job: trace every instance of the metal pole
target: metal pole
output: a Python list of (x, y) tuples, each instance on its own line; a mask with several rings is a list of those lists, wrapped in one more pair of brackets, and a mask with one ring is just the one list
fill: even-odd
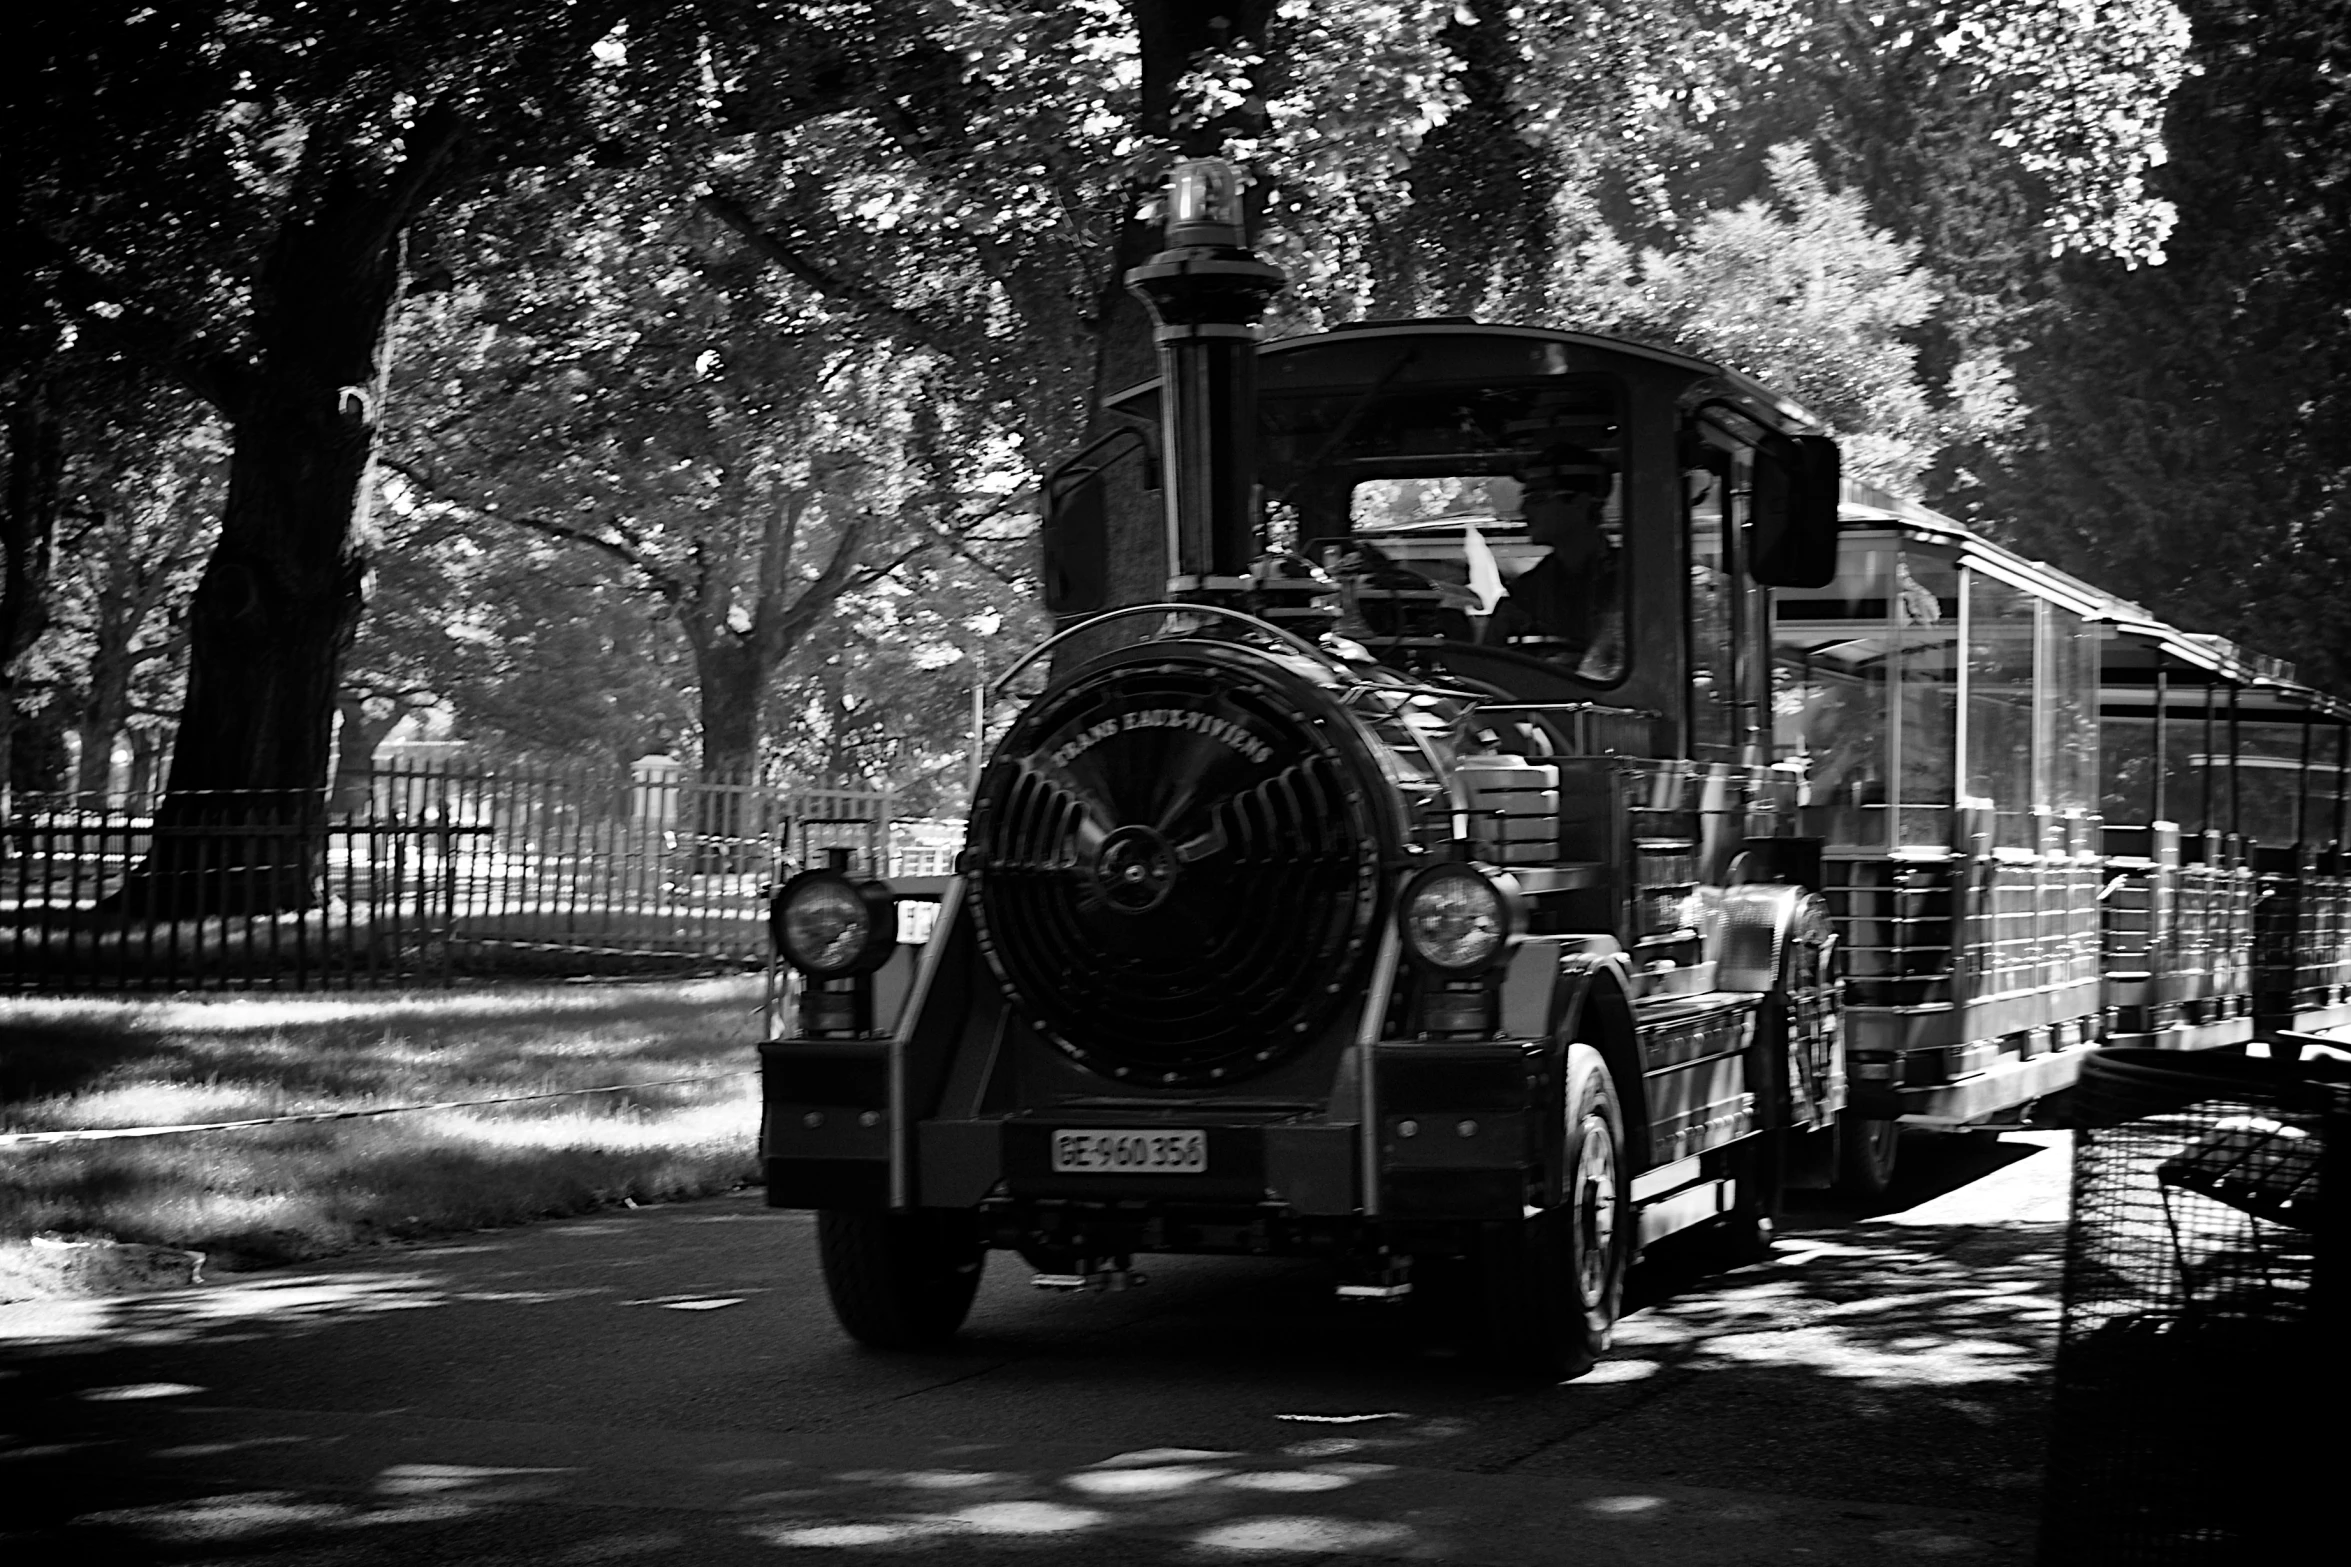
[(2342, 849), (2345, 832), (2345, 808), (2347, 799), (2351, 799), (2351, 722), (2338, 722), (2338, 742), (2334, 780), (2334, 822), (2333, 841), (2338, 854)]
[(2155, 701), (2152, 738), (2153, 770), (2150, 823), (2166, 820), (2168, 760), (2165, 730), (2165, 714), (2168, 697), (2167, 673), (2162, 662), (2162, 654), (2158, 650), (2155, 671)]
[(2312, 742), (2312, 721), (2315, 715), (2305, 710), (2303, 717), (2300, 758), (2297, 776), (2297, 796), (2295, 816), (2295, 840), (2298, 861), (2302, 847), (2307, 841), (2307, 809), (2309, 801), (2309, 790)]
[(2229, 832), (2233, 839), (2241, 834), (2239, 771), (2238, 767), (2240, 747), (2238, 686), (2232, 682), (2229, 691), (2228, 714), (2227, 720), (2229, 800)]
[(2209, 835), (2212, 830), (2215, 702), (2216, 686), (2208, 681), (2205, 687), (2203, 726), (2203, 766), (2201, 770), (2201, 795), (2200, 834)]
[(971, 734), (968, 767), (970, 801), (976, 806), (985, 756), (986, 695), (987, 685), (984, 654), (976, 650), (972, 654), (974, 672), (970, 706)]

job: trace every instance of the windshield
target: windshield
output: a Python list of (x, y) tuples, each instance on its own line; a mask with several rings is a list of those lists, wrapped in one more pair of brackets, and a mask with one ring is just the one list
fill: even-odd
[(1459, 641), (1541, 661), (1591, 685), (1614, 685), (1627, 675), (1622, 462), (1617, 387), (1609, 376), (1559, 376), (1533, 384), (1440, 388), (1382, 386), (1267, 399), (1262, 462), (1270, 522), (1280, 543), (1313, 556), (1341, 581), (1350, 634), (1372, 641)]

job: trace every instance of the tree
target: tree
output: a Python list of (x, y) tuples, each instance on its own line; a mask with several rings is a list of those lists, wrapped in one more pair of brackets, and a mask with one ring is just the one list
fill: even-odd
[(2133, 596), (2170, 618), (2302, 658), (2308, 675), (2331, 681), (2351, 675), (2351, 640), (2338, 609), (2351, 582), (2351, 393), (2351, 60), (2336, 7), (2206, 0), (2192, 7), (2195, 74), (2179, 90), (2165, 130), (2171, 153), (2154, 186), (2179, 212), (2160, 264), (2139, 266), (2088, 256), (2068, 260), (2019, 364), (2018, 390), (2035, 411), (2034, 436), (1995, 476), (1988, 504), (2018, 543)]
[(4, 801), (15, 773), (13, 748), (21, 704), (19, 665), (45, 631), (50, 619), (49, 585), (55, 561), (54, 536), (62, 497), (63, 433), (46, 376), (21, 372), (8, 378), (5, 426), (6, 481), (0, 488), (0, 801)]
[[(1297, 321), (1361, 314), (1379, 212), (1397, 203), (1412, 145), (1448, 102), (1445, 61), (1434, 40), (1452, 7), (1398, 0), (1305, 6), (1254, 0), (1221, 8), (1148, 0), (1112, 5), (1028, 7), (963, 0), (914, 12), (885, 7), (852, 15), (749, 11), (709, 40), (719, 110), (715, 122), (677, 125), (668, 140), (701, 151), (706, 210), (732, 227), (755, 253), (882, 339), (928, 356), (1014, 431), (1019, 456), (1033, 471), (1109, 432), (1106, 397), (1157, 372), (1148, 320), (1123, 278), (1162, 244), (1150, 207), (1172, 156), (1229, 153), (1253, 164), (1265, 246), (1292, 270)], [(1166, 571), (1157, 505), (1130, 486), (1110, 509), (1111, 602), (1148, 602), (1163, 593)]]
[(95, 793), (108, 788), (110, 762), (116, 741), (129, 733), (140, 757), (138, 791), (153, 788), (151, 761), (159, 750), (163, 727), (177, 712), (187, 649), (184, 613), (211, 544), (228, 457), (224, 430), (183, 395), (132, 396), (130, 387), (117, 388), (126, 395), (104, 417), (94, 410), (79, 431), (69, 469), (69, 499), (58, 530), (60, 551), (70, 564), (60, 575), (46, 661), (61, 677), (81, 751), (74, 789)]
[(602, 557), (559, 541), (500, 527), (466, 531), (446, 508), (394, 508), (343, 699), (364, 727), (345, 731), (339, 747), (353, 800), (358, 772), (399, 719), (412, 713), (447, 712), (462, 735), (503, 756), (572, 763), (600, 756), (617, 769), (646, 752), (668, 750), (691, 725), (691, 675), (672, 627)]
[[(390, 460), (421, 506), (449, 508), (477, 534), (518, 531), (595, 553), (660, 604), (693, 656), (702, 767), (709, 777), (745, 779), (758, 765), (766, 687), (781, 662), (843, 599), (926, 549), (958, 547), (966, 521), (1001, 502), (982, 489), (989, 429), (935, 405), (922, 356), (884, 349), (809, 301), (800, 286), (743, 253), (709, 217), (662, 206), (659, 188), (639, 178), (602, 178), (592, 208), (614, 215), (538, 230), (472, 266), (465, 282), (423, 303), (404, 401), (410, 411)], [(935, 440), (952, 424), (961, 486), (915, 475), (909, 443), (920, 408)], [(572, 198), (549, 185), (545, 205), (565, 211)]]
[[(237, 790), (245, 802), (213, 825), (250, 828), (225, 849), (194, 834), (165, 835), (120, 902), (160, 910), (303, 907), (317, 895), (315, 836), (282, 830), (310, 813), (325, 776), (337, 671), (359, 613), (366, 555), (358, 502), (381, 418), (386, 326), (401, 284), (405, 235), (421, 210), (459, 178), (526, 151), (559, 157), (581, 141), (580, 98), (611, 15), (601, 7), (534, 0), (472, 5), (413, 0), (389, 10), (332, 0), (212, 0), (194, 5), (45, 7), (26, 26), (38, 70), (11, 111), (12, 209), (40, 260), (35, 292), (78, 333), (144, 360), (213, 404), (235, 432), (218, 542), (192, 602), (189, 686), (162, 824), (199, 828), (220, 814), (199, 799)], [(245, 862), (232, 877), (207, 873), (225, 854)]]
[(1769, 195), (1699, 217), (1678, 250), (1633, 249), (1605, 233), (1562, 261), (1561, 310), (1573, 322), (1720, 360), (1784, 391), (1830, 424), (1841, 440), (1849, 474), (1913, 495), (1930, 460), (1954, 438), (1981, 439), (2014, 419), (2004, 380), (1988, 372), (1939, 412), (1931, 408), (1909, 337), (1939, 304), (1938, 291), (1921, 266), (1918, 244), (1901, 242), (1868, 223), (1858, 194), (1831, 192), (1805, 151), (1788, 144), (1768, 154)]

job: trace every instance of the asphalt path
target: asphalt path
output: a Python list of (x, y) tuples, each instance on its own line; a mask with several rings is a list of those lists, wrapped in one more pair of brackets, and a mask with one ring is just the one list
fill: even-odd
[(1610, 1359), (1574, 1383), (1529, 1387), (1480, 1364), (1438, 1312), (1335, 1301), (1327, 1273), (1297, 1262), (1212, 1258), (1150, 1258), (1145, 1289), (1076, 1297), (1034, 1291), (1016, 1257), (996, 1255), (963, 1341), (938, 1355), (877, 1355), (841, 1338), (824, 1303), (808, 1216), (766, 1210), (752, 1194), (478, 1235), (139, 1297), (0, 1305), (0, 1557), (11, 1563), (242, 1562), (281, 1564), (1035, 1561), (1062, 1563), (1365, 1562), (1644, 1564), (2027, 1562), (2040, 1488), (2066, 1172), (2057, 1134), (1914, 1141), (1897, 1200), (1877, 1216), (1799, 1209), (1768, 1263), (1702, 1278), (1664, 1258), (1645, 1272)]

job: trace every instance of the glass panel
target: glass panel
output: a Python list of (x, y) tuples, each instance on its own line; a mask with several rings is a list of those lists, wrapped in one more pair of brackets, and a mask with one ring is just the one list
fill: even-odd
[(2025, 592), (1977, 571), (1966, 574), (1969, 606), (1967, 779), (1969, 796), (1990, 802), (1997, 813), (1995, 843), (2000, 846), (2038, 848), (2032, 820), (2035, 773), (2035, 671), (2039, 601)]
[[(1260, 472), (1268, 515), (1293, 529), (1300, 548), (1332, 569), (1340, 579), (1352, 634), (1368, 638), (1437, 638), (1471, 641), (1542, 659), (1595, 686), (1619, 684), (1627, 672), (1624, 458), (1618, 385), (1609, 377), (1557, 375), (1535, 383), (1430, 386), (1421, 348), (1390, 345), (1369, 359), (1345, 354), (1268, 367), (1261, 412)], [(1350, 366), (1370, 378), (1352, 387), (1327, 377)]]
[[(2189, 833), (2225, 829), (2227, 804), (2225, 771), (2208, 770), (2204, 706), (2199, 692), (2192, 688), (2186, 693), (2190, 705), (2175, 703), (2167, 708), (2165, 722), (2166, 809), (2171, 819)], [(2213, 726), (2216, 740), (2224, 734), (2221, 724)]]
[(2300, 787), (2303, 730), (2300, 724), (2246, 722), (2240, 719), (2236, 757), (2238, 800), (2238, 830), (2263, 844), (2280, 848), (2298, 842), (2297, 809)]
[(1778, 590), (1772, 594), (1774, 650), (1773, 740), (1775, 761), (1801, 769), (1806, 781), (1805, 829), (1836, 846), (1883, 847), (1887, 844), (1891, 767), (1888, 752), (1888, 680), (1896, 649), (1889, 605), (1896, 589), (1898, 557), (1890, 540), (1866, 544), (1850, 543), (1842, 553), (1838, 579), (1822, 590)]
[[(2108, 821), (2123, 825), (2143, 825), (2154, 820), (2154, 725), (2152, 719), (2108, 718), (2101, 720), (2099, 809)], [(2167, 806), (2176, 809), (2176, 803), (2167, 800)]]
[[(1348, 508), (1355, 541), (1341, 569), (1363, 584), (1357, 598), (1375, 635), (1433, 635), (1504, 647), (1566, 665), (1578, 678), (1601, 686), (1621, 681), (1626, 671), (1621, 481), (1587, 451), (1554, 448), (1525, 464), (1519, 477), (1466, 475), (1366, 480), (1353, 487)], [(1384, 590), (1396, 596), (1392, 623), (1384, 626), (1377, 610)], [(1403, 607), (1417, 597), (1432, 621), (1417, 627)]]
[(2076, 614), (2056, 604), (2044, 604), (2042, 614), (2043, 647), (2040, 718), (2036, 749), (2044, 776), (2037, 792), (2040, 804), (2059, 811), (2087, 811), (2096, 808), (2098, 782), (2097, 631)]
[(1948, 844), (1956, 758), (1956, 666), (1958, 570), (1954, 565), (1933, 555), (1906, 550), (1896, 564), (1896, 591), (1892, 600), (1901, 722), (1898, 737), (1898, 844), (1933, 847)]
[[(1690, 709), (1695, 760), (1733, 762), (1738, 741), (1736, 671), (1733, 653), (1733, 583), (1725, 550), (1725, 498), (1729, 485), (1721, 472), (1695, 467), (1684, 474), (1685, 494), (1689, 497), (1688, 522), (1691, 673)], [(1724, 467), (1747, 460), (1748, 453), (1733, 454), (1718, 448), (1714, 454)]]

